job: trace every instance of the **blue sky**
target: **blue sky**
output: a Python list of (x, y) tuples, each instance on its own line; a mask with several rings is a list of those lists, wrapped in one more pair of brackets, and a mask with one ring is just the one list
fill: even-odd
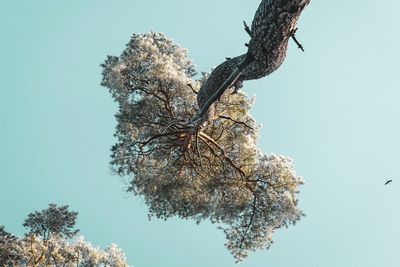
[[(114, 133), (116, 107), (106, 89), (100, 86), (101, 70), (99, 66), (108, 54), (119, 55), (133, 32), (162, 31), (188, 50), (199, 71), (207, 71), (227, 57), (243, 53), (248, 38), (242, 26), (244, 18), (250, 23), (260, 0), (146, 1), (135, 0), (97, 1), (60, 0), (20, 1), (3, 1), (0, 11), (1, 52), (0, 69), (1, 80), (0, 99), (0, 224), (6, 225), (6, 229), (18, 235), (23, 235), (22, 221), (29, 212), (47, 207), (47, 203), (67, 204), (79, 213), (78, 226), (89, 242), (102, 247), (114, 241), (127, 255), (129, 263), (137, 267), (152, 266), (233, 266), (233, 259), (223, 245), (225, 236), (214, 225), (174, 219), (167, 221), (147, 220), (147, 209), (142, 200), (125, 193), (126, 182), (110, 174), (108, 163)], [(399, 173), (400, 137), (400, 76), (398, 72), (400, 39), (398, 12), (400, 4), (397, 0), (367, 1), (312, 1), (300, 18), (298, 36), (307, 51), (303, 54), (292, 42), (285, 63), (276, 73), (264, 79), (245, 83), (243, 90), (257, 97), (252, 114), (263, 127), (260, 133), (260, 146), (264, 152), (284, 154), (293, 158), (298, 172), (308, 182), (301, 189), (300, 206), (307, 215), (294, 227), (277, 231), (274, 244), (270, 250), (253, 253), (241, 266), (308, 267), (400, 266), (398, 243), (400, 236), (400, 177)], [(389, 187), (383, 185), (388, 178), (395, 180)]]

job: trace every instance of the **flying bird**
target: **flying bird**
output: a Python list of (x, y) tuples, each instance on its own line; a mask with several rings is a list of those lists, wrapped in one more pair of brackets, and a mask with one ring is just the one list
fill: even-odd
[(385, 185), (387, 185), (392, 182), (392, 179), (388, 180), (385, 182)]

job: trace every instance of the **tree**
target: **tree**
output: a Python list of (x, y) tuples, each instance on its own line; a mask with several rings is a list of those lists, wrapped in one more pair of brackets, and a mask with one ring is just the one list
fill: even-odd
[(47, 240), (50, 236), (54, 235), (58, 235), (61, 237), (65, 237), (70, 238), (76, 235), (80, 230), (73, 230), (76, 220), (78, 212), (72, 212), (68, 211), (68, 205), (57, 207), (57, 204), (49, 204), (49, 207), (47, 209), (40, 211), (36, 211), (27, 215), (29, 216), (24, 220), (23, 226), (30, 229), (29, 233), (34, 235), (41, 236), (43, 240)]
[(226, 245), (238, 262), (252, 250), (269, 247), (272, 242), (271, 236), (274, 230), (297, 221), (303, 215), (297, 205), (296, 193), (303, 180), (294, 172), (291, 159), (278, 155), (263, 155), (256, 147), (258, 125), (249, 113), (253, 101), (239, 90), (243, 81), (264, 77), (277, 69), (284, 60), (289, 39), (294, 36), (296, 23), (303, 8), (308, 4), (309, 0), (263, 0), (256, 13), (251, 29), (244, 25), (251, 38), (247, 53), (225, 61), (208, 75), (204, 73), (197, 79), (194, 65), (188, 58), (185, 50), (161, 33), (134, 34), (120, 57), (108, 56), (104, 64), (102, 85), (108, 87), (112, 96), (118, 104), (116, 135), (118, 142), (112, 147), (111, 164), (116, 174), (132, 177), (128, 191), (143, 197), (149, 208), (149, 215), (165, 219), (175, 216), (186, 219), (191, 218), (199, 222), (205, 219), (221, 224), (227, 239)]
[[(88, 266), (121, 267), (128, 267), (124, 253), (114, 243), (103, 250), (94, 247), (81, 236), (76, 238), (77, 230), (72, 231), (76, 218), (77, 213), (68, 211), (68, 206), (64, 206), (58, 207), (54, 204), (50, 204), (48, 209), (43, 210), (39, 212), (30, 213), (24, 223), (32, 229), (23, 238), (19, 238), (5, 231), (3, 226), (0, 227), (0, 266), (32, 266), (36, 267), (53, 266), (69, 266), (84, 267)], [(34, 230), (42, 228), (42, 231)], [(35, 217), (35, 221), (30, 219)]]
[(21, 259), (20, 258), (20, 243), (17, 237), (9, 233), (4, 230), (4, 226), (0, 226), (0, 266), (15, 266), (15, 262), (16, 262)]

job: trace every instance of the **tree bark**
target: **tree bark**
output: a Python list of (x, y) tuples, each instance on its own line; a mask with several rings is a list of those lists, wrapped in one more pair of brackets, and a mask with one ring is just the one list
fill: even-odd
[[(215, 68), (199, 90), (197, 97), (198, 105), (200, 109), (197, 115), (192, 121), (202, 121), (212, 106), (221, 96), (227, 89), (244, 81), (262, 78), (270, 74), (279, 68), (285, 59), (289, 39), (294, 36), (298, 19), (305, 6), (309, 4), (310, 0), (262, 0), (256, 12), (250, 29), (245, 22), (245, 29), (251, 38), (248, 47), (247, 53), (227, 60)], [(294, 40), (299, 45), (297, 39)]]

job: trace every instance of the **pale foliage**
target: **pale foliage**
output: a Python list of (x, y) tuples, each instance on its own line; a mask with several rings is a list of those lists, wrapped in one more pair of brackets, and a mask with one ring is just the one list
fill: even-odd
[(19, 238), (5, 231), (4, 226), (0, 226), (0, 266), (25, 266), (40, 267), (44, 266), (67, 267), (128, 267), (124, 253), (114, 244), (112, 244), (103, 250), (99, 248), (94, 247), (81, 236), (76, 238), (77, 230), (74, 229), (75, 223), (77, 216), (77, 212), (70, 212), (67, 205), (58, 207), (54, 204), (50, 204), (48, 208), (41, 211), (36, 211), (27, 215), (23, 225), (30, 230), (23, 238)]
[(51, 236), (49, 239), (45, 240), (33, 235), (29, 235), (20, 240), (19, 247), (20, 252), (18, 261), (13, 262), (12, 266), (83, 266), (98, 266), (121, 267), (127, 267), (125, 256), (117, 246), (113, 244), (104, 250), (93, 247), (90, 243), (85, 241), (83, 237), (78, 237), (70, 241), (57, 236)]
[(20, 243), (18, 238), (4, 230), (4, 226), (0, 226), (0, 266), (6, 266), (12, 264), (12, 262), (16, 262), (16, 261), (20, 260)]
[(194, 79), (194, 65), (187, 58), (186, 51), (162, 34), (153, 32), (145, 35), (135, 34), (120, 57), (109, 56), (103, 65), (103, 78), (102, 85), (108, 87), (114, 99), (118, 104), (116, 135), (118, 141), (112, 148), (112, 166), (117, 174), (131, 176), (131, 182), (128, 190), (144, 198), (149, 208), (149, 215), (165, 219), (174, 216), (194, 219), (199, 222), (204, 219), (209, 219), (213, 222), (222, 224), (227, 238), (226, 246), (240, 262), (250, 251), (261, 248), (268, 248), (272, 241), (271, 237), (274, 230), (299, 220), (302, 214), (298, 208), (296, 195), (298, 186), (303, 183), (301, 177), (297, 176), (289, 158), (277, 155), (263, 155), (256, 147), (257, 135), (257, 125), (249, 113), (253, 101), (241, 92), (232, 95), (229, 89), (213, 107), (213, 112), (209, 112), (209, 119), (200, 125), (194, 126), (189, 122), (197, 112), (196, 93), (208, 76), (204, 75), (198, 80)]

